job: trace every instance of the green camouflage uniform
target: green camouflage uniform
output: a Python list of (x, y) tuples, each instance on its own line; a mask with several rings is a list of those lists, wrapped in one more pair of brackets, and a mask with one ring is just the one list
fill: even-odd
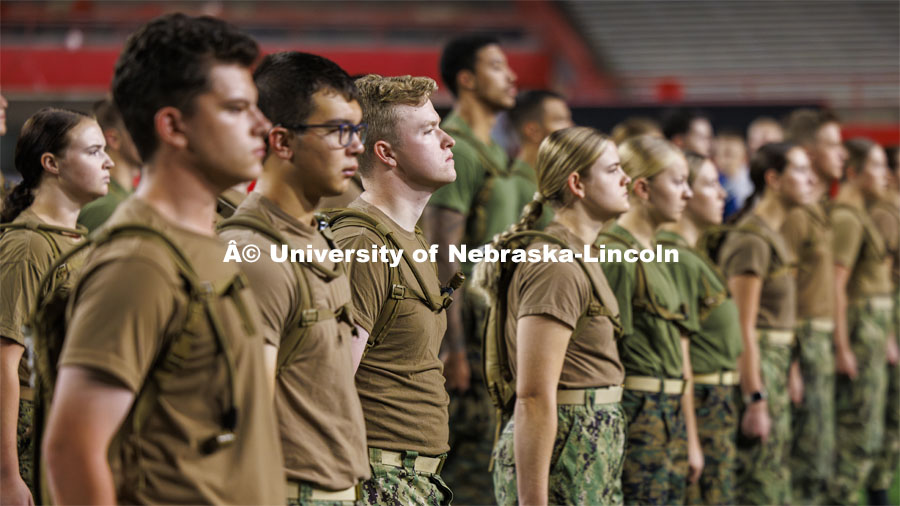
[(33, 432), (33, 425), (34, 403), (30, 400), (20, 399), (19, 404), (19, 410), (17, 430), (17, 447), (19, 470), (21, 477), (34, 495), (33, 482), (33, 469), (34, 455)]
[(838, 434), (836, 449), (835, 475), (831, 485), (831, 502), (838, 504), (856, 504), (858, 491), (866, 485), (869, 476), (873, 469), (875, 459), (883, 445), (887, 375), (885, 355), (886, 333), (891, 315), (889, 310), (876, 310), (868, 306), (867, 301), (859, 301), (848, 307), (848, 325), (851, 347), (857, 362), (858, 374), (854, 381), (843, 375), (837, 375), (836, 386), (836, 422)]
[[(869, 480), (868, 490), (888, 490), (896, 477), (900, 468), (900, 365), (887, 365), (887, 371), (888, 376), (887, 399), (885, 410), (884, 443), (876, 458), (875, 465)], [(894, 296), (894, 312), (893, 333), (894, 339), (900, 340), (900, 291)]]
[(799, 363), (804, 384), (803, 400), (799, 406), (792, 404), (792, 432), (794, 436), (790, 458), (792, 473), (792, 496), (798, 503), (819, 504), (827, 502), (827, 488), (833, 473), (835, 445), (834, 401), (835, 391), (835, 369), (832, 333), (813, 329), (808, 319), (797, 328), (797, 337), (799, 345)]
[[(760, 438), (749, 438), (739, 430), (737, 439), (738, 455), (736, 472), (737, 484), (737, 504), (785, 505), (791, 503), (791, 472), (788, 462), (791, 440), (791, 421), (790, 400), (787, 387), (787, 382), (792, 350), (788, 346), (774, 345), (768, 342), (763, 331), (759, 331), (760, 365), (762, 381), (768, 396), (767, 404), (772, 424), (767, 440), (764, 444)], [(739, 420), (743, 417), (745, 407), (739, 398), (740, 413)], [(736, 387), (735, 396), (740, 398), (740, 390)]]
[[(589, 504), (619, 505), (623, 503), (621, 483), (625, 438), (625, 415), (619, 403), (587, 406), (569, 405), (558, 406), (558, 426), (550, 462), (548, 499), (550, 504), (582, 505)], [(514, 449), (514, 419), (506, 425), (494, 450), (495, 463), (493, 473), (494, 490), (497, 503), (502, 506), (518, 504)]]
[(735, 504), (735, 462), (737, 457), (736, 436), (738, 426), (736, 397), (734, 387), (717, 385), (696, 385), (694, 389), (694, 400), (699, 436), (704, 458), (704, 467), (698, 483), (688, 485), (686, 504)]
[(439, 475), (425, 472), (415, 472), (414, 463), (417, 456), (416, 452), (405, 452), (404, 467), (395, 467), (381, 463), (381, 450), (369, 448), (370, 463), (372, 471), (372, 477), (362, 483), (362, 500), (365, 504), (374, 505), (435, 506), (450, 504), (453, 498), (453, 494)]
[[(523, 179), (514, 179), (509, 171), (509, 160), (504, 150), (497, 144), (486, 145), (477, 139), (468, 124), (457, 113), (450, 113), (440, 125), (457, 141), (452, 149), (457, 176), (456, 181), (437, 190), (430, 199), (430, 205), (456, 211), (466, 216), (466, 234), (461, 243), (470, 248), (480, 247), (518, 220), (524, 205), (518, 197)], [(492, 502), (489, 466), (495, 428), (495, 410), (486, 389), (482, 375), (481, 338), (486, 310), (476, 296), (463, 297), (463, 322), (466, 339), (466, 349), (471, 373), (470, 388), (465, 392), (450, 391), (449, 420), (449, 442), (451, 449), (442, 474), (452, 486), (458, 502), (465, 504), (486, 504)], [(463, 263), (460, 269), (470, 278), (473, 264)]]

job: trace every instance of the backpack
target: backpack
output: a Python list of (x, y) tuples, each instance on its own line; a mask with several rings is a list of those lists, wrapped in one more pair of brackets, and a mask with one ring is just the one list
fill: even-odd
[[(512, 412), (515, 400), (515, 381), (512, 375), (506, 344), (506, 320), (508, 304), (506, 294), (509, 289), (517, 264), (510, 262), (500, 263), (500, 274), (497, 292), (489, 304), (487, 320), (483, 333), (482, 346), (482, 354), (484, 377), (488, 392), (494, 405), (499, 411), (498, 421)], [(617, 337), (621, 335), (621, 327), (618, 314), (614, 314), (603, 304), (600, 288), (601, 284), (580, 258), (575, 258), (590, 282), (593, 298), (577, 321), (576, 326), (572, 333), (571, 340), (578, 338), (591, 318), (598, 316), (606, 316), (612, 321)], [(501, 249), (523, 249), (537, 241), (545, 241), (567, 249), (571, 247), (561, 239), (548, 233), (534, 230), (527, 230), (511, 234), (497, 247)]]
[[(394, 250), (402, 251), (402, 257), (412, 272), (421, 294), (410, 289), (410, 280), (406, 279), (399, 266), (395, 267), (388, 267), (388, 279), (389, 293), (379, 312), (368, 338), (363, 357), (374, 346), (382, 342), (390, 330), (397, 317), (400, 303), (404, 300), (415, 299), (427, 306), (433, 313), (437, 314), (449, 307), (453, 303), (452, 292), (461, 286), (466, 278), (458, 271), (446, 286), (442, 286), (440, 298), (435, 299), (427, 289), (423, 277), (415, 261), (411, 260), (411, 253), (403, 250), (398, 241), (394, 238), (392, 230), (368, 214), (354, 209), (326, 209), (322, 212), (327, 218), (329, 227), (335, 231), (348, 227), (360, 227), (375, 233), (386, 246)], [(428, 249), (421, 230), (416, 226), (415, 234), (422, 247)], [(432, 264), (435, 274), (437, 274), (437, 267)]]
[(778, 268), (767, 273), (763, 279), (769, 280), (779, 276), (795, 267), (793, 263), (788, 262), (783, 251), (758, 225), (751, 223), (744, 223), (739, 225), (718, 225), (705, 230), (698, 239), (696, 250), (700, 253), (699, 256), (711, 266), (715, 267), (714, 271), (727, 288), (727, 280), (718, 265), (722, 247), (731, 233), (744, 233), (753, 235), (763, 240), (771, 249), (773, 258), (778, 258), (782, 265)]
[[(284, 327), (284, 333), (278, 351), (276, 364), (276, 374), (280, 373), (296, 356), (311, 327), (318, 322), (334, 319), (344, 321), (353, 327), (352, 310), (350, 303), (340, 307), (333, 311), (315, 308), (308, 278), (299, 262), (290, 262), (300, 296), (298, 309)], [(260, 213), (252, 211), (247, 212), (243, 211), (217, 223), (218, 232), (232, 228), (242, 228), (251, 230), (260, 234), (277, 244), (288, 244), (287, 240), (277, 231), (269, 219)], [(315, 271), (328, 280), (332, 280), (343, 274), (343, 267), (339, 264), (333, 270), (329, 270), (314, 262), (305, 262), (304, 266)], [(332, 235), (329, 229), (320, 226), (320, 232), (326, 240), (330, 248), (335, 249)]]
[(456, 139), (463, 139), (474, 147), (480, 162), (485, 172), (485, 178), (481, 187), (476, 194), (466, 221), (467, 236), (478, 238), (484, 237), (487, 230), (487, 205), (492, 194), (496, 177), (508, 175), (508, 168), (498, 167), (491, 162), (491, 158), (485, 150), (482, 142), (464, 131), (451, 127), (442, 127), (444, 131)]
[[(72, 229), (35, 222), (28, 222), (20, 222), (0, 223), (0, 236), (8, 230), (29, 230), (36, 233), (46, 240), (50, 247), (52, 252), (52, 260), (55, 261), (63, 253), (50, 233), (57, 232), (73, 233)], [(68, 278), (69, 271), (68, 264), (63, 263), (48, 272), (55, 272), (55, 276), (63, 280)], [(82, 230), (75, 230), (80, 236), (87, 236), (86, 232)]]
[[(191, 351), (193, 336), (198, 333), (197, 326), (209, 323), (220, 351), (224, 357), (230, 385), (228, 403), (222, 417), (220, 432), (202, 443), (200, 450), (208, 455), (234, 442), (238, 408), (235, 397), (235, 366), (226, 335), (213, 302), (224, 297), (229, 297), (234, 301), (247, 333), (256, 333), (249, 313), (240, 293), (248, 284), (241, 273), (226, 282), (213, 284), (199, 279), (190, 262), (177, 245), (161, 232), (145, 225), (133, 223), (115, 226), (95, 233), (82, 243), (60, 256), (41, 281), (40, 297), (26, 327), (26, 332), (34, 342), (35, 358), (34, 457), (36, 503), (49, 502), (50, 497), (46, 482), (43, 477), (40, 451), (43, 434), (57, 379), (57, 366), (64, 344), (66, 329), (66, 309), (75, 290), (65, 284), (60, 284), (53, 273), (74, 255), (89, 247), (101, 246), (121, 238), (140, 236), (164, 245), (175, 264), (189, 299), (181, 332), (167, 335), (122, 425), (137, 434), (149, 417), (157, 400), (160, 384), (177, 375)], [(110, 444), (109, 456), (120, 453), (122, 428)]]

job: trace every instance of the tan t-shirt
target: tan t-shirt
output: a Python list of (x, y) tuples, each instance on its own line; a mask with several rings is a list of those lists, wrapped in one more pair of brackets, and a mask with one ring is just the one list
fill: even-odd
[(754, 233), (737, 230), (729, 234), (719, 255), (719, 260), (726, 277), (750, 274), (762, 278), (763, 282), (756, 325), (759, 328), (793, 330), (796, 320), (797, 289), (793, 256), (781, 236), (773, 230), (755, 214), (751, 214), (740, 221), (739, 226), (748, 225), (765, 235), (765, 239)]
[[(594, 298), (591, 282), (577, 262), (522, 263), (514, 271), (507, 294), (508, 300), (505, 331), (507, 351), (513, 376), (516, 375), (516, 334), (518, 318), (534, 315), (549, 316), (574, 330), (578, 321)], [(579, 335), (569, 341), (559, 382), (560, 389), (592, 388), (623, 384), (624, 369), (619, 358), (612, 322), (608, 316), (592, 316)], [(601, 303), (615, 315), (619, 313), (618, 304), (598, 263), (586, 263), (587, 267), (601, 284), (598, 288), (602, 298)], [(581, 253), (584, 248), (583, 242), (566, 228), (554, 221), (544, 231), (564, 240), (574, 252)], [(540, 250), (547, 244), (551, 250), (561, 249), (558, 245), (544, 241), (536, 241), (527, 248)]]
[[(47, 238), (53, 241), (61, 254), (66, 252), (81, 242), (87, 230), (82, 227), (78, 230), (64, 231), (46, 231), (46, 236), (33, 230), (21, 229), (11, 229), (4, 231), (0, 237), (0, 336), (23, 346), (27, 346), (22, 327), (35, 308), (42, 279), (57, 258)], [(66, 271), (58, 274), (67, 277), (69, 283), (84, 262), (84, 255), (80, 252), (66, 262)], [(20, 385), (29, 386), (31, 372), (27, 355), (34, 351), (29, 349), (20, 361), (18, 370)], [(45, 224), (30, 208), (23, 211), (14, 219), (12, 223)]]
[[(225, 360), (208, 322), (202, 321), (192, 339), (190, 352), (179, 369), (159, 384), (159, 394), (139, 434), (126, 422), (120, 431), (121, 451), (110, 457), (119, 503), (244, 504), (275, 504), (284, 502), (284, 473), (275, 417), (264, 367), (260, 317), (251, 290), (235, 288), (236, 296), (219, 298), (214, 305), (234, 361), (234, 395), (237, 418), (234, 442), (208, 454), (199, 448), (222, 430), (222, 420), (232, 392)], [(122, 237), (91, 251), (70, 302), (67, 334), (60, 367), (77, 366), (97, 371), (137, 394), (147, 381), (157, 381), (153, 371), (166, 337), (180, 335), (187, 307), (187, 296), (171, 253), (160, 241), (143, 237)], [(163, 232), (184, 252), (200, 279), (216, 285), (224, 284), (239, 275), (238, 264), (224, 262), (226, 245), (217, 238), (198, 235), (169, 222), (139, 198), (131, 197), (120, 205), (106, 226), (137, 222)], [(246, 328), (241, 313), (248, 315), (251, 329)]]
[(883, 239), (866, 211), (838, 204), (831, 209), (831, 218), (834, 228), (834, 262), (852, 270), (847, 285), (847, 293), (850, 299), (879, 295), (887, 295), (891, 293), (890, 270), (890, 259), (887, 255)]
[[(352, 325), (344, 320), (328, 319), (310, 326), (292, 360), (276, 377), (275, 405), (281, 436), (287, 477), (314, 484), (328, 490), (346, 489), (369, 477), (365, 427), (362, 410), (355, 385), (351, 353)], [(285, 326), (297, 320), (301, 297), (294, 268), (290, 262), (276, 263), (269, 253), (273, 241), (266, 236), (246, 228), (230, 228), (219, 233), (224, 241), (234, 240), (240, 248), (252, 243), (261, 249), (260, 261), (240, 264), (248, 277), (262, 314), (264, 334), (267, 340), (279, 345), (282, 337), (293, 331)], [(247, 196), (234, 215), (263, 215), (292, 249), (306, 250), (308, 244), (315, 250), (328, 251), (329, 245), (313, 223), (302, 223), (285, 212), (270, 200), (255, 192)], [(303, 271), (316, 309), (334, 311), (349, 303), (351, 298), (348, 280), (344, 274), (330, 280), (315, 270), (304, 266)], [(320, 266), (330, 271), (343, 268), (326, 260)]]
[[(446, 329), (446, 315), (444, 311), (436, 313), (419, 300), (406, 299), (400, 302), (397, 316), (383, 341), (370, 349), (361, 362), (356, 375), (356, 383), (363, 409), (369, 446), (391, 450), (413, 450), (429, 457), (448, 452), (448, 395), (444, 387), (443, 366), (437, 355)], [(354, 262), (350, 264), (349, 275), (356, 322), (369, 333), (392, 289), (388, 286), (389, 265), (382, 262)], [(358, 198), (349, 207), (368, 214), (390, 229), (408, 256), (418, 249), (428, 249), (425, 239), (403, 229), (380, 210)], [(342, 249), (371, 249), (385, 244), (376, 234), (364, 228), (347, 226), (335, 232), (335, 240)], [(440, 299), (440, 286), (435, 265), (427, 262), (416, 265), (434, 301)], [(401, 262), (400, 268), (408, 290), (422, 293), (407, 263)]]
[(894, 284), (895, 288), (900, 287), (900, 211), (891, 200), (883, 200), (872, 207), (870, 211), (870, 215), (874, 224), (884, 240), (885, 247), (889, 256), (892, 258), (892, 272), (891, 277)]
[(781, 229), (781, 234), (797, 261), (797, 317), (802, 319), (813, 318), (832, 318), (834, 302), (834, 264), (832, 244), (833, 240), (832, 227), (822, 203), (803, 206), (797, 206), (790, 211)]

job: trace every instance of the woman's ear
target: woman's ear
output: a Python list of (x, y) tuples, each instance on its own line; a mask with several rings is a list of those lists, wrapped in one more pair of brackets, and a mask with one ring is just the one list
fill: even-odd
[(41, 155), (40, 161), (42, 166), (44, 170), (50, 173), (55, 175), (59, 175), (59, 166), (58, 161), (55, 155), (48, 152)]
[(632, 182), (632, 190), (631, 194), (640, 199), (645, 201), (649, 200), (650, 186), (649, 180), (645, 177), (640, 177)]
[(569, 190), (576, 198), (581, 199), (585, 198), (586, 192), (584, 186), (583, 180), (578, 172), (572, 172), (568, 177), (566, 181), (566, 185)]

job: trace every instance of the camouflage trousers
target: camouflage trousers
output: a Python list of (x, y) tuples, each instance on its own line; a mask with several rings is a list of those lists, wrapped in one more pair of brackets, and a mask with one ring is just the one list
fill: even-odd
[(622, 405), (627, 417), (627, 432), (622, 480), (625, 504), (681, 504), (685, 502), (688, 471), (686, 426), (681, 408), (681, 395), (645, 392), (625, 389)]
[[(557, 428), (549, 469), (548, 503), (553, 504), (579, 505), (588, 504), (620, 505), (623, 501), (621, 481), (625, 439), (625, 416), (620, 404), (576, 405), (562, 405), (557, 408), (558, 417)], [(513, 418), (507, 423), (494, 450), (495, 462), (493, 472), (494, 491), (497, 504), (504, 506), (518, 504), (517, 485), (514, 450), (515, 423)]]
[(852, 304), (848, 309), (848, 328), (851, 346), (857, 362), (857, 377), (853, 380), (839, 374), (836, 379), (836, 426), (837, 434), (835, 474), (830, 491), (831, 501), (836, 504), (856, 504), (858, 491), (866, 485), (879, 450), (883, 444), (887, 379), (887, 370), (885, 356), (886, 332), (891, 316), (890, 310), (874, 309), (864, 300)]
[(736, 443), (737, 419), (737, 407), (735, 399), (735, 390), (732, 386), (696, 385), (694, 389), (695, 407), (699, 437), (705, 461), (703, 471), (698, 482), (688, 486), (686, 504), (733, 504), (735, 500), (735, 480), (734, 469), (737, 456)]
[[(759, 343), (761, 377), (768, 396), (767, 403), (772, 424), (766, 443), (759, 438), (748, 437), (738, 430), (737, 444), (738, 454), (736, 470), (736, 503), (741, 504), (782, 505), (791, 504), (791, 472), (789, 464), (791, 437), (791, 420), (790, 401), (787, 385), (791, 356), (791, 347), (771, 344), (761, 333)], [(740, 396), (740, 390), (736, 388), (739, 408), (738, 428), (746, 408)]]
[(833, 473), (835, 445), (834, 396), (835, 367), (833, 347), (833, 333), (814, 329), (812, 322), (806, 320), (797, 327), (797, 337), (799, 344), (799, 362), (804, 384), (803, 402), (798, 406), (791, 405), (792, 431), (793, 438), (790, 457), (792, 485), (792, 500), (802, 504), (822, 504), (827, 502), (828, 487)]
[(17, 424), (17, 452), (20, 475), (34, 496), (34, 474), (33, 470), (34, 454), (33, 428), (34, 410), (34, 404), (32, 400), (20, 399), (19, 404), (19, 412)]
[(395, 467), (381, 463), (381, 449), (369, 448), (370, 465), (372, 473), (372, 477), (361, 484), (363, 504), (372, 505), (409, 506), (437, 506), (450, 504), (454, 495), (439, 474), (414, 471), (414, 463), (418, 453), (410, 451), (405, 453), (404, 467)]
[[(885, 411), (884, 445), (877, 455), (874, 468), (870, 477), (868, 488), (872, 490), (885, 490), (889, 488), (900, 467), (900, 365), (887, 365), (887, 372), (888, 376), (887, 401)], [(893, 337), (900, 342), (900, 293), (894, 295), (894, 304)]]
[(288, 497), (286, 502), (287, 506), (362, 506), (363, 502), (359, 500), (355, 501), (331, 501), (315, 500), (312, 498), (313, 494), (313, 487), (308, 483), (298, 482), (298, 497)]
[(481, 354), (481, 333), (486, 317), (486, 310), (475, 296), (464, 297), (463, 316), (467, 340), (467, 353), (471, 372), (470, 387), (466, 392), (448, 391), (450, 397), (449, 414), (449, 442), (451, 449), (441, 475), (453, 488), (455, 501), (459, 504), (488, 504), (493, 502), (491, 475), (489, 468), (496, 424), (496, 410), (486, 389), (483, 373)]

